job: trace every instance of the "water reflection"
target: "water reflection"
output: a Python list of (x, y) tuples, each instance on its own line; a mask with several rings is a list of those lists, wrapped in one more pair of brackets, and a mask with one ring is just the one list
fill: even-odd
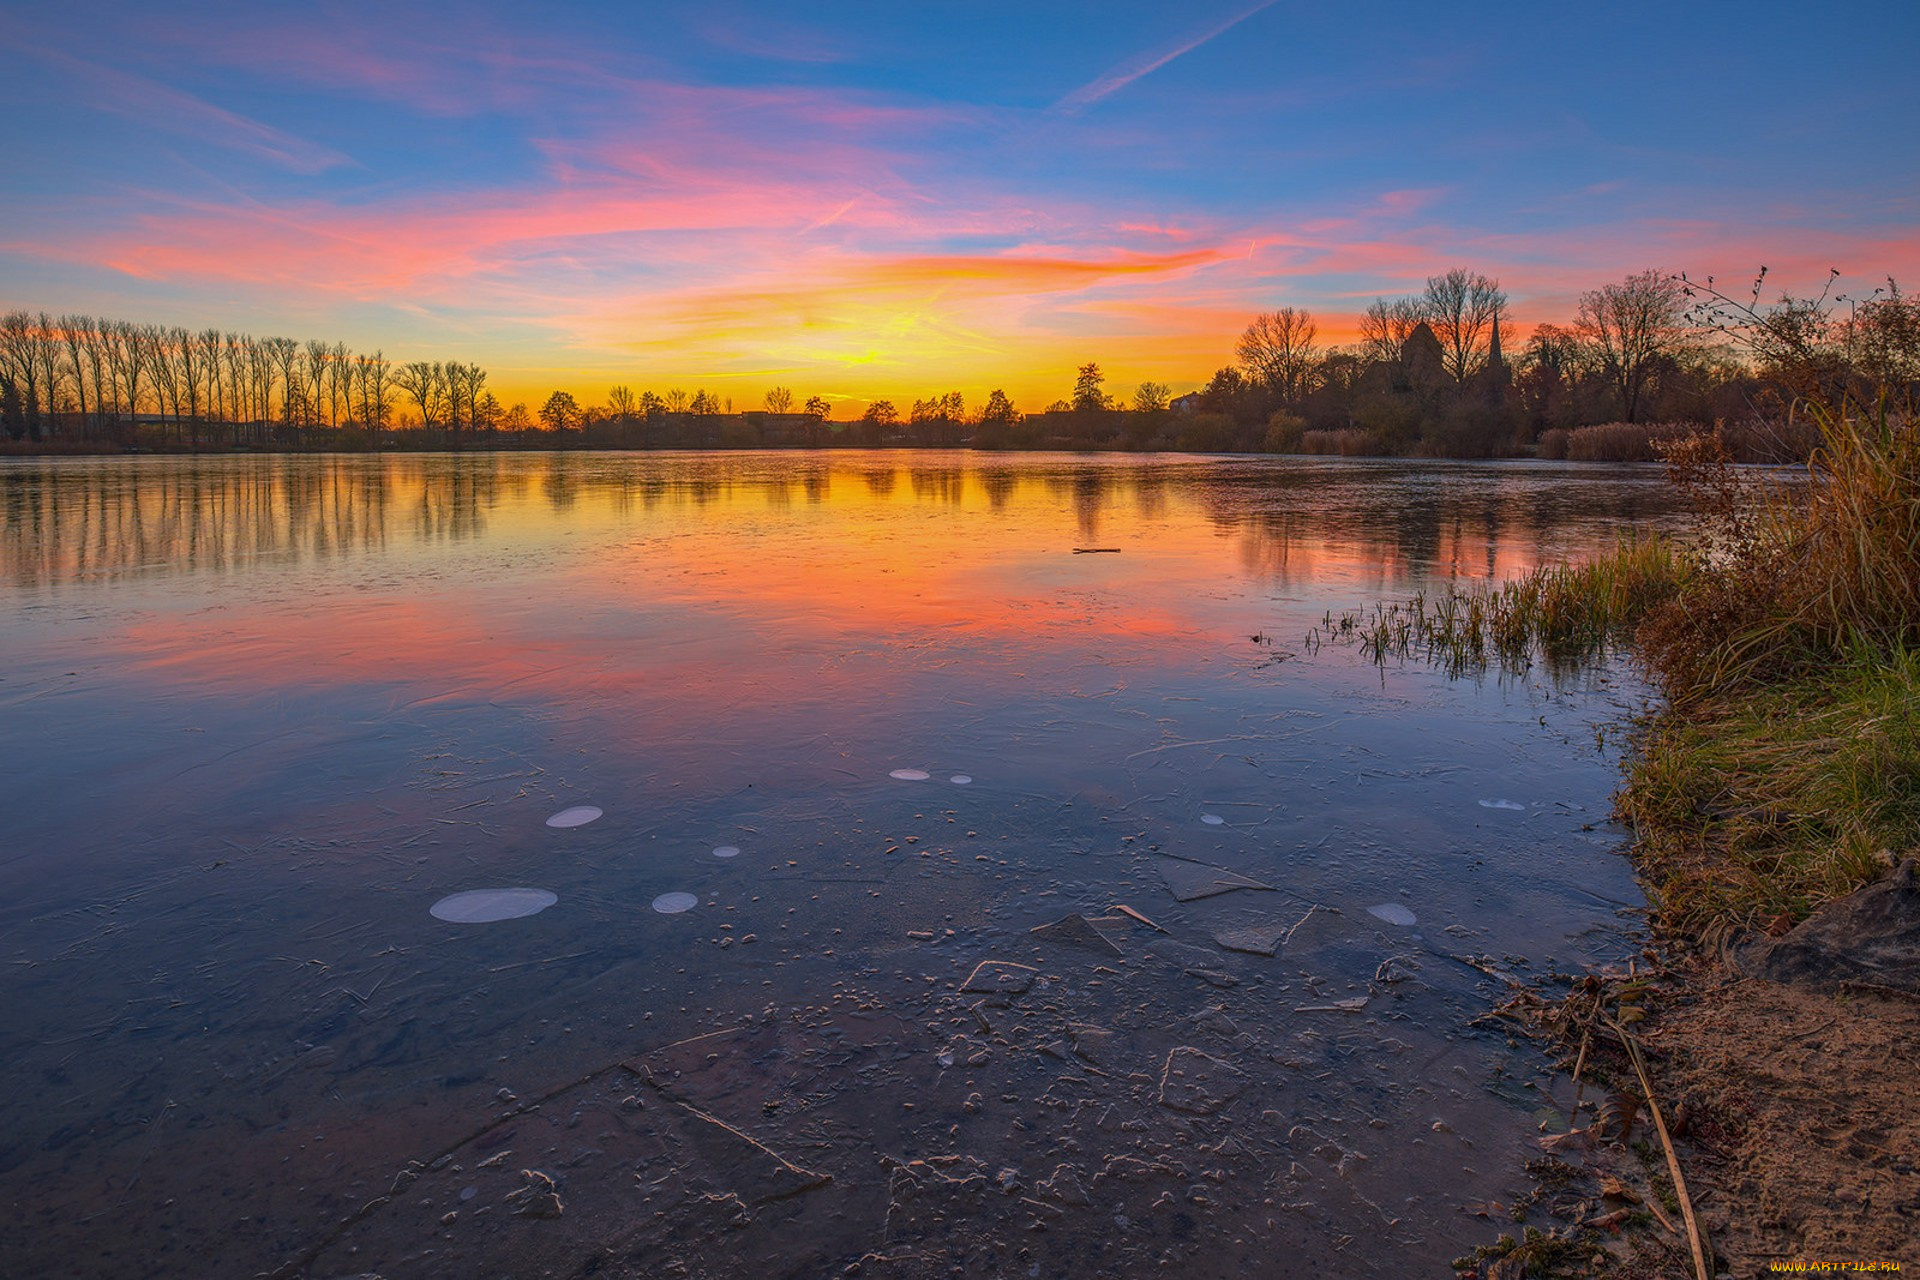
[[(797, 489), (809, 506), (833, 504), (849, 512), (901, 503), (1001, 512), (1050, 506), (1072, 512), (1074, 538), (1088, 545), (1110, 530), (1149, 541), (1166, 521), (1169, 501), (1182, 500), (1239, 543), (1238, 564), (1282, 583), (1323, 573), (1330, 564), (1370, 567), (1356, 579), (1365, 586), (1392, 589), (1420, 574), (1479, 576), (1510, 574), (1593, 543), (1596, 532), (1671, 520), (1672, 499), (1644, 468), (1582, 468), (1527, 464), (1155, 460), (907, 455), (905, 487), (893, 455), (594, 455), (562, 454), (377, 458), (357, 456), (61, 461), (10, 460), (0, 468), (0, 570), (11, 583), (48, 586), (140, 572), (229, 568), (260, 556), (295, 561), (377, 550), (404, 533), (423, 543), (485, 538), (490, 521), (537, 498), (551, 513), (594, 521), (660, 511), (712, 510), (719, 518), (790, 508)], [(834, 488), (835, 474), (859, 486)]]
[[(1673, 518), (1657, 475), (1629, 468), (932, 454), (488, 455), (450, 457), (134, 459), (0, 465), (0, 628), (10, 769), (1, 773), (0, 927), (11, 979), (0, 995), (0, 1188), (38, 1215), (0, 1224), (0, 1274), (254, 1274), (305, 1259), (311, 1274), (582, 1273), (607, 1256), (718, 1274), (818, 1275), (888, 1251), (989, 1274), (1021, 1248), (1041, 1274), (1257, 1274), (1277, 1249), (1326, 1274), (1421, 1274), (1485, 1238), (1458, 1201), (1509, 1198), (1541, 1117), (1512, 1082), (1540, 1064), (1470, 1027), (1494, 985), (1459, 953), (1575, 963), (1627, 946), (1617, 912), (1634, 890), (1599, 827), (1615, 765), (1594, 748), (1591, 719), (1614, 713), (1605, 672), (1570, 690), (1521, 680), (1474, 684), (1248, 642), (1443, 576), (1516, 572)], [(487, 923), (437, 920), (433, 904), (477, 890), (544, 909)], [(743, 1133), (832, 1182), (770, 1186), (738, 1154)], [(565, 1215), (528, 1218), (521, 1168), (555, 1178)]]

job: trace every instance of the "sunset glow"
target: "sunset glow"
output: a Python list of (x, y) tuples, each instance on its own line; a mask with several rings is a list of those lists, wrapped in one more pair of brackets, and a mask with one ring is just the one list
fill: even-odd
[(1795, 76), (1793, 94), (1766, 93), (1803, 19), (1785, 10), (1743, 9), (1736, 22), (1638, 5), (1559, 15), (1504, 4), (1463, 15), (1391, 6), (1362, 25), (1316, 6), (1237, 2), (1196, 8), (972, 5), (948, 13), (851, 2), (800, 18), (777, 6), (568, 6), (559, 16), (494, 5), (385, 9), (347, 3), (309, 14), (215, 2), (157, 11), (114, 3), (0, 7), (8, 180), (0, 242), (0, 304), (338, 341), (398, 358), (478, 361), (503, 401), (538, 402), (558, 387), (597, 403), (611, 386), (703, 388), (751, 406), (775, 383), (850, 406), (961, 389), (973, 405), (1001, 386), (1026, 410), (1066, 395), (1076, 366), (1094, 359), (1122, 394), (1147, 378), (1189, 391), (1225, 362), (1248, 315), (1287, 304), (1312, 310), (1326, 342), (1351, 340), (1359, 311), (1457, 265), (1499, 278), (1520, 324), (1568, 320), (1580, 292), (1650, 266), (1743, 280), (1764, 263), (1782, 287), (1817, 287), (1832, 266), (1861, 291), (1920, 266), (1914, 195), (1916, 93), (1902, 63), (1920, 27), (1910, 5), (1852, 2), (1821, 21), (1864, 35), (1845, 76)]

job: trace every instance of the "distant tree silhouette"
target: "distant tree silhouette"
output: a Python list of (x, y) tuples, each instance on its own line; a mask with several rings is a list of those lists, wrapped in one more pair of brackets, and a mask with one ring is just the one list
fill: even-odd
[(566, 391), (554, 391), (539, 412), (540, 421), (552, 432), (565, 433), (578, 429), (582, 424), (584, 416), (574, 397)]
[(1295, 402), (1307, 392), (1318, 353), (1315, 343), (1317, 327), (1308, 311), (1284, 306), (1274, 312), (1258, 314), (1243, 333), (1235, 350), (1240, 363), (1250, 378), (1262, 383), (1284, 401)]
[(1097, 363), (1091, 362), (1080, 367), (1078, 371), (1070, 407), (1077, 412), (1093, 412), (1107, 410), (1110, 406), (1109, 399), (1103, 390), (1104, 377)]
[(1166, 384), (1154, 381), (1145, 381), (1138, 385), (1133, 401), (1133, 408), (1140, 413), (1155, 413), (1163, 411), (1167, 408), (1171, 398), (1171, 388)]
[(1678, 279), (1650, 269), (1581, 295), (1576, 329), (1619, 396), (1624, 421), (1637, 422), (1647, 381), (1658, 360), (1679, 345), (1685, 334), (1683, 319), (1686, 303), (1684, 287)]
[(1496, 280), (1455, 268), (1442, 275), (1429, 278), (1423, 301), (1424, 319), (1441, 346), (1443, 367), (1456, 384), (1462, 384), (1485, 364), (1488, 340), (1497, 317), (1504, 312), (1507, 300)]

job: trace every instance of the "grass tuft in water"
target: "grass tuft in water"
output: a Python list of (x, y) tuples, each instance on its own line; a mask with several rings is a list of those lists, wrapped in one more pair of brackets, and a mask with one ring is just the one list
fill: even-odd
[(1418, 592), (1407, 600), (1325, 619), (1309, 642), (1355, 641), (1368, 659), (1383, 664), (1390, 659), (1420, 658), (1444, 667), (1452, 675), (1475, 673), (1495, 663), (1508, 670), (1525, 670), (1538, 656), (1559, 671), (1596, 661), (1627, 644), (1642, 620), (1681, 591), (1694, 570), (1693, 555), (1673, 541), (1650, 535), (1621, 543), (1612, 553), (1588, 563), (1539, 567), (1519, 580), (1498, 584), (1477, 582), (1434, 593)]

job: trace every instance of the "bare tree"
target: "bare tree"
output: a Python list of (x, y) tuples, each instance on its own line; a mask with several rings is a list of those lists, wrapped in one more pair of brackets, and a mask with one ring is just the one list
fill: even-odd
[(776, 386), (766, 393), (765, 406), (768, 411), (775, 414), (785, 414), (789, 412), (792, 406), (793, 400), (792, 392), (784, 386)]
[(1315, 342), (1317, 327), (1308, 311), (1284, 306), (1274, 312), (1258, 314), (1244, 332), (1236, 348), (1238, 358), (1249, 377), (1265, 383), (1274, 392), (1289, 402), (1299, 399), (1311, 388), (1312, 373), (1319, 355)]
[(469, 428), (476, 431), (481, 430), (481, 402), (488, 373), (476, 363), (462, 365), (461, 376), (461, 392), (468, 410)]
[(58, 320), (59, 333), (67, 354), (67, 359), (75, 391), (82, 432), (89, 429), (88, 416), (87, 384), (83, 362), (83, 356), (88, 332), (92, 325), (91, 319), (83, 316), (67, 315)]
[(1378, 299), (1368, 307), (1359, 322), (1365, 358), (1377, 361), (1392, 361), (1398, 359), (1402, 348), (1417, 327), (1427, 319), (1422, 301), (1413, 297), (1390, 301)]
[(122, 413), (131, 419), (137, 419), (140, 410), (141, 386), (150, 371), (150, 350), (138, 328), (127, 321), (118, 321), (102, 327), (107, 339), (107, 355), (115, 386), (116, 401)]
[(1507, 299), (1495, 280), (1457, 268), (1429, 279), (1423, 300), (1426, 319), (1441, 346), (1443, 367), (1456, 383), (1463, 383), (1484, 366), (1491, 329), (1505, 309)]
[(87, 317), (75, 317), (82, 327), (81, 340), (87, 366), (86, 377), (92, 388), (96, 432), (104, 429), (112, 392), (110, 371), (107, 362), (103, 330), (105, 322)]
[(438, 366), (443, 384), (450, 428), (457, 435), (461, 425), (461, 408), (467, 403), (466, 390), (466, 367), (463, 362), (450, 361)]
[(1687, 333), (1682, 321), (1686, 305), (1685, 286), (1678, 279), (1650, 269), (1580, 296), (1577, 331), (1620, 397), (1624, 421), (1636, 422), (1645, 386), (1658, 358), (1678, 348)]
[(616, 385), (610, 388), (608, 395), (608, 409), (623, 426), (629, 424), (636, 415), (637, 405), (634, 395), (626, 385)]
[(386, 423), (390, 410), (389, 395), (391, 366), (381, 350), (369, 356), (363, 355), (356, 360), (356, 379), (358, 386), (358, 413), (361, 423), (371, 432), (377, 433)]
[(41, 438), (41, 414), (45, 390), (33, 350), (34, 318), (24, 310), (17, 310), (0, 317), (0, 370), (4, 370), (15, 395), (19, 397), (19, 408), (30, 438), (37, 441)]
[[(300, 345), (296, 339), (277, 337), (264, 340), (260, 345), (266, 357), (270, 375), (277, 375), (282, 392), (282, 423), (287, 426), (294, 425), (303, 386)], [(263, 408), (270, 407), (271, 384), (268, 385), (268, 404), (263, 404)]]
[(431, 428), (437, 422), (444, 395), (444, 370), (442, 366), (424, 361), (413, 361), (397, 367), (392, 372), (392, 383), (419, 406), (423, 426)]
[(328, 343), (315, 339), (309, 339), (305, 345), (305, 371), (306, 378), (304, 396), (309, 422), (317, 425), (320, 419), (322, 406), (325, 399), (325, 389), (330, 380), (328, 369), (332, 356), (332, 349)]
[(353, 370), (350, 353), (344, 342), (336, 342), (329, 355), (328, 364), (329, 374), (328, 395), (329, 421), (331, 426), (338, 428), (342, 419), (342, 409), (344, 405), (347, 414), (351, 415), (351, 385)]

